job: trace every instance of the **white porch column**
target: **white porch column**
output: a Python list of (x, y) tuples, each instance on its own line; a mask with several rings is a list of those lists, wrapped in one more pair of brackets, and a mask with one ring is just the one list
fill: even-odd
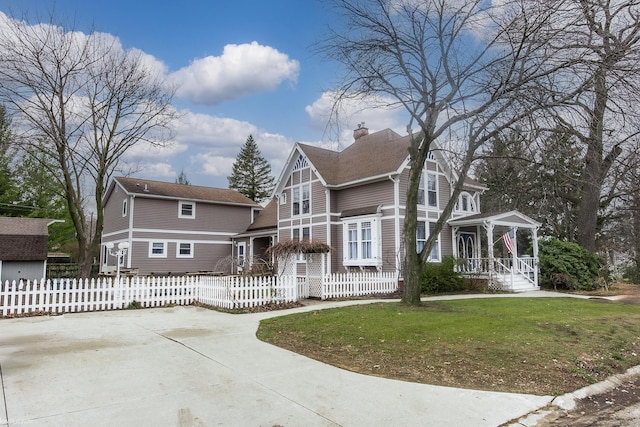
[(489, 256), (488, 265), (488, 270), (491, 277), (493, 276), (494, 264), (494, 241), (493, 237), (494, 231), (494, 225), (491, 223), (485, 223), (484, 226), (487, 232), (488, 250), (488, 258)]
[(518, 228), (514, 226), (513, 231), (514, 235), (512, 241), (513, 248), (512, 259), (512, 272), (519, 272), (518, 263), (518, 253), (517, 238), (517, 234)]
[(534, 282), (535, 286), (538, 286), (538, 253), (539, 249), (538, 244), (537, 228), (532, 228), (531, 231), (532, 235), (533, 253), (533, 258), (534, 278)]
[(456, 259), (460, 258), (460, 254), (458, 252), (458, 235), (459, 227), (452, 227), (452, 241), (453, 255)]
[(482, 251), (481, 238), (481, 231), (480, 226), (477, 226), (476, 233), (476, 238), (477, 240), (474, 255), (473, 253), (474, 258), (481, 258)]

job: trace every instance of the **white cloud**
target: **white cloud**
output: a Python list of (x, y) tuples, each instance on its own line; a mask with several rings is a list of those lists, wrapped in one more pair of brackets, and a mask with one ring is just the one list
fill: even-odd
[(211, 153), (200, 153), (193, 157), (191, 161), (199, 163), (204, 174), (217, 177), (226, 177), (230, 175), (232, 171), (232, 166), (236, 159), (222, 156), (218, 156)]
[(176, 95), (200, 104), (213, 105), (228, 100), (236, 99), (248, 94), (265, 91), (273, 90), (284, 81), (296, 84), (300, 66), (299, 61), (291, 59), (285, 54), (269, 46), (263, 46), (254, 41), (249, 44), (230, 44), (225, 46), (221, 56), (209, 56), (195, 60), (188, 66), (181, 69), (170, 75), (170, 79), (177, 87)]
[(360, 97), (345, 98), (335, 107), (336, 92), (325, 92), (313, 103), (304, 108), (309, 117), (312, 127), (324, 130), (329, 139), (334, 141), (325, 141), (320, 145), (335, 149), (335, 142), (338, 138), (341, 148), (350, 145), (353, 141), (353, 132), (362, 122), (372, 132), (390, 128), (402, 135), (406, 134), (406, 111), (402, 108), (385, 108), (394, 101), (380, 97), (369, 97), (364, 99)]
[(241, 146), (249, 135), (257, 133), (257, 128), (249, 122), (228, 118), (222, 118), (205, 114), (193, 112), (186, 110), (181, 112), (180, 117), (176, 123), (176, 134), (175, 141), (180, 144), (197, 145), (208, 147), (223, 147), (235, 150)]
[(180, 153), (185, 152), (189, 147), (185, 144), (173, 142), (161, 146), (159, 145), (154, 145), (144, 142), (139, 142), (127, 150), (125, 155), (126, 159), (130, 160), (145, 159), (151, 158), (156, 159), (167, 159)]

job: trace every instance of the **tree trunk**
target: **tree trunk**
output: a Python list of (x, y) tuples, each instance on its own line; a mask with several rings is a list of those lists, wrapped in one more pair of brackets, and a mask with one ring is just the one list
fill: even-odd
[(417, 251), (417, 197), (422, 169), (424, 162), (420, 163), (412, 156), (406, 199), (404, 226), (405, 255), (404, 276), (404, 287), (402, 300), (404, 304), (416, 305), (420, 305), (421, 285), (421, 280), (423, 265), (421, 256)]
[(587, 149), (585, 157), (585, 165), (582, 175), (582, 198), (578, 209), (576, 242), (591, 252), (595, 251), (596, 232), (601, 190), (605, 175), (602, 170), (603, 158), (603, 133), (606, 107), (608, 98), (608, 93), (606, 85), (607, 70), (603, 64), (594, 74), (594, 92), (595, 96), (591, 118), (588, 138), (586, 139)]

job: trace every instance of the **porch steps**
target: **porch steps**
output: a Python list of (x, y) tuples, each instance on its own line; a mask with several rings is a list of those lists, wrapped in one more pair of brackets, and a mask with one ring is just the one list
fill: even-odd
[(495, 280), (500, 283), (501, 287), (506, 291), (514, 292), (515, 293), (532, 291), (540, 289), (539, 286), (535, 286), (528, 280), (523, 276), (519, 275), (515, 275), (511, 284), (509, 279), (506, 283), (501, 282), (503, 281), (499, 279)]

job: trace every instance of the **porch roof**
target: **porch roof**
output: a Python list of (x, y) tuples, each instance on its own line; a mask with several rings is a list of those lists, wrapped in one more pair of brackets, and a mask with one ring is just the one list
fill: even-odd
[(532, 229), (538, 229), (542, 224), (516, 210), (512, 210), (504, 213), (482, 213), (449, 220), (448, 224), (455, 227), (491, 224), (495, 226), (504, 226), (512, 228), (514, 227)]

